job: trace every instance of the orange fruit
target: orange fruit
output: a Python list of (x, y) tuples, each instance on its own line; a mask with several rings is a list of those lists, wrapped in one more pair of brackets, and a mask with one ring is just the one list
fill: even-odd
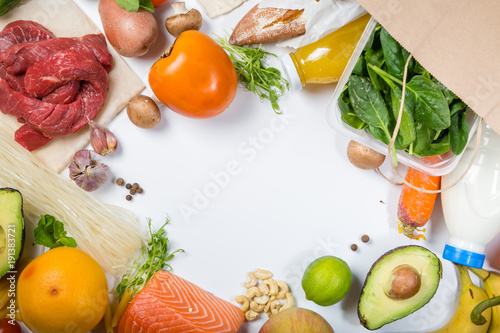
[(79, 249), (63, 247), (59, 247), (48, 251), (36, 258), (28, 264), (19, 277), (17, 288), (17, 301), (20, 313), (26, 326), (34, 332), (41, 333), (54, 333), (65, 332), (82, 333), (87, 332), (97, 325), (104, 315), (105, 310), (108, 300), (108, 289), (107, 282), (104, 272), (94, 259)]

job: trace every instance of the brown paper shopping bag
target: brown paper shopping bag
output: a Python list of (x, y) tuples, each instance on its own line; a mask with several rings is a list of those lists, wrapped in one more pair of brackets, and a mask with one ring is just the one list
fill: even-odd
[(492, 0), (472, 1), (456, 0), (359, 0), (357, 1), (397, 40), (433, 75), (458, 96), (490, 125), (500, 135), (500, 1)]

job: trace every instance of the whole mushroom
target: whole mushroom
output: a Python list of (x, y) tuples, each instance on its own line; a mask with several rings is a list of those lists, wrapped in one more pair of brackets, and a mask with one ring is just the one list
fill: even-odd
[(202, 23), (202, 16), (200, 12), (194, 8), (189, 10), (188, 11), (185, 5), (185, 2), (179, 2), (175, 3), (172, 3), (172, 7), (174, 10), (174, 14), (165, 20), (165, 26), (168, 31), (172, 36), (177, 37), (183, 32), (189, 30), (200, 30)]

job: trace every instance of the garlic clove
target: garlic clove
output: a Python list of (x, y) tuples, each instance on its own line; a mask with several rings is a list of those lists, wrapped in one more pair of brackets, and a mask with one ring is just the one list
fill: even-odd
[(118, 143), (116, 138), (113, 133), (103, 126), (91, 120), (89, 123), (90, 129), (90, 136), (91, 144), (95, 152), (100, 155), (105, 156), (110, 153), (116, 151)]
[(87, 191), (94, 191), (101, 187), (107, 180), (109, 175), (109, 168), (108, 166), (93, 159), (92, 152), (89, 150), (83, 149), (76, 153), (69, 167), (69, 175), (72, 180), (74, 180), (77, 185)]

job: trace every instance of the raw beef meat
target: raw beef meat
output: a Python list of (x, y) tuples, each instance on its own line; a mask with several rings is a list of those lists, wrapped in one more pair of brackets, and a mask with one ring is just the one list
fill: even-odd
[(107, 50), (104, 35), (88, 35), (76, 38), (56, 38), (46, 29), (35, 22), (17, 21), (8, 25), (0, 34), (0, 50), (10, 43), (0, 54), (0, 110), (4, 113), (16, 116), (23, 125), (17, 132), (14, 139), (30, 151), (45, 145), (51, 138), (58, 137), (77, 132), (93, 118), (103, 106), (108, 86), (108, 72), (111, 68), (112, 58)]

